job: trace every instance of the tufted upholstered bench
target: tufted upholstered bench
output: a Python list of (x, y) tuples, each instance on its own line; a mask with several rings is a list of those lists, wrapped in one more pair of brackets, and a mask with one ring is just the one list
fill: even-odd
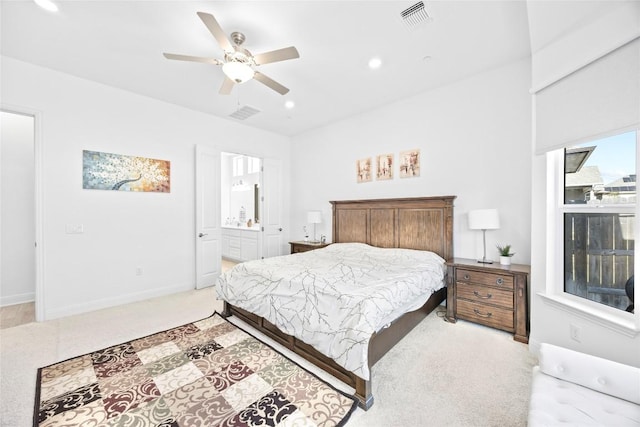
[(529, 427), (566, 425), (585, 426), (640, 426), (640, 368), (630, 366), (549, 344), (545, 343), (540, 345), (539, 365), (533, 368), (533, 378), (528, 420)]

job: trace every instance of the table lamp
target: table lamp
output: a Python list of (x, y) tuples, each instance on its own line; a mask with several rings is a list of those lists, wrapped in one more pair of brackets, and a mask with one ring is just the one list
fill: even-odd
[(313, 238), (312, 243), (317, 243), (319, 242), (316, 237), (316, 224), (318, 224), (322, 222), (322, 218), (321, 211), (309, 211), (307, 214), (307, 222), (313, 224)]
[(472, 230), (482, 230), (483, 234), (483, 256), (482, 260), (478, 260), (479, 263), (492, 264), (492, 260), (487, 260), (486, 255), (486, 230), (495, 229), (500, 229), (498, 210), (494, 209), (480, 209), (478, 210), (471, 210), (468, 214), (468, 227)]

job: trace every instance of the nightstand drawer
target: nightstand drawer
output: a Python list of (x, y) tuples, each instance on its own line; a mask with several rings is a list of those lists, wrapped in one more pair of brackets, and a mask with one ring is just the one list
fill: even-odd
[(459, 282), (469, 282), (492, 286), (497, 286), (513, 290), (513, 276), (497, 274), (494, 272), (484, 272), (462, 269), (456, 269), (455, 279)]
[(497, 305), (511, 310), (514, 308), (513, 295), (512, 291), (493, 288), (475, 284), (471, 284), (463, 282), (458, 282), (457, 297), (473, 301), (479, 303)]
[(469, 320), (478, 323), (512, 332), (514, 329), (514, 312), (509, 310), (458, 299), (457, 302), (457, 315), (459, 318)]
[(317, 249), (323, 248), (329, 245), (331, 243), (324, 243), (316, 242), (318, 243), (307, 242), (296, 241), (292, 242), (289, 242), (291, 247), (291, 254), (300, 253), (310, 251)]

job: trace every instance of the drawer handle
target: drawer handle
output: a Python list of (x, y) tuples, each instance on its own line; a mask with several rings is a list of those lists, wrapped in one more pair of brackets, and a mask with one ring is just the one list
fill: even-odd
[(488, 318), (492, 317), (492, 313), (488, 313), (486, 314), (482, 313), (477, 309), (473, 309), (474, 313), (478, 316)]
[(486, 299), (490, 299), (492, 298), (492, 294), (488, 294), (485, 296), (480, 294), (479, 292), (475, 291), (474, 290), (474, 294), (477, 298)]
[(504, 282), (503, 278), (497, 278), (496, 280), (496, 284), (499, 285), (503, 285), (504, 283)]
[(465, 280), (469, 280), (470, 278), (469, 274), (464, 274), (463, 279)]

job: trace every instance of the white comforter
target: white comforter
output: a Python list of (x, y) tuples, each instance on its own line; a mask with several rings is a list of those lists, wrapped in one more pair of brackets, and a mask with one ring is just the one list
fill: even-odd
[(299, 339), (312, 346), (361, 378), (368, 380), (370, 375), (367, 358), (369, 339), (373, 333), (383, 328), (401, 315), (421, 307), (434, 292), (444, 286), (445, 263), (443, 259), (433, 252), (402, 249), (382, 249), (359, 243), (339, 243), (312, 251), (241, 263), (222, 275), (216, 285), (218, 296), (225, 301), (267, 319), (282, 331)]

